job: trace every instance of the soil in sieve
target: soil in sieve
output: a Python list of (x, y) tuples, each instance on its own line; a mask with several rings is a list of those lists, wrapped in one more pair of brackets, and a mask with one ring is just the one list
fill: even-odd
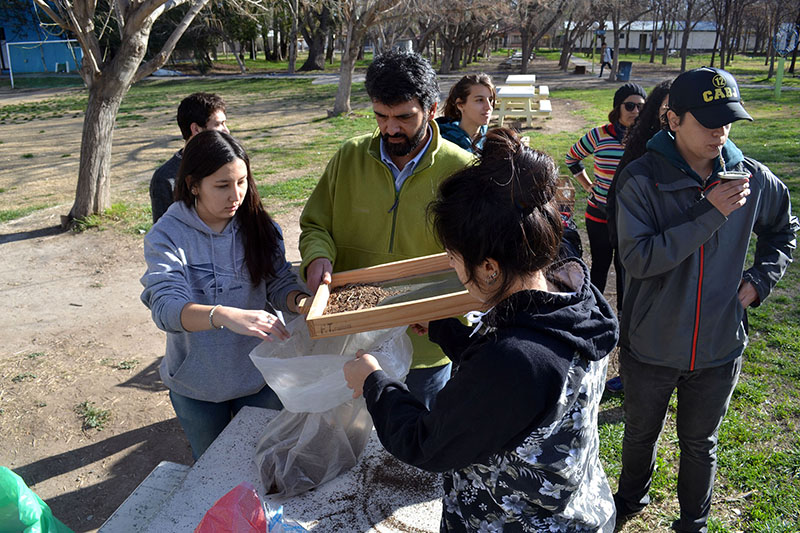
[(374, 284), (364, 284), (357, 283), (353, 284), (348, 284), (334, 288), (331, 292), (324, 314), (329, 314), (373, 308), (386, 298), (402, 292), (401, 290), (393, 289), (386, 289)]

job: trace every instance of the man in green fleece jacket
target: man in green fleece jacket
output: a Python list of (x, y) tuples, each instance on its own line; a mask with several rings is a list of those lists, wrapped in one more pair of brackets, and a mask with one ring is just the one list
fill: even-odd
[[(473, 156), (441, 137), (434, 119), (440, 93), (436, 75), (429, 62), (417, 54), (393, 50), (376, 57), (366, 73), (366, 90), (371, 99), (378, 127), (374, 132), (347, 140), (332, 158), (306, 205), (300, 219), (301, 231), (299, 246), (302, 258), (301, 271), (311, 292), (315, 292), (320, 283), (330, 283), (332, 273), (442, 252), (426, 221), (426, 207), (434, 197), (440, 182), (470, 162)], [(405, 382), (409, 390), (428, 407), (450, 376), (450, 363), (439, 347), (424, 337), (411, 333), (414, 350), (412, 368)]]

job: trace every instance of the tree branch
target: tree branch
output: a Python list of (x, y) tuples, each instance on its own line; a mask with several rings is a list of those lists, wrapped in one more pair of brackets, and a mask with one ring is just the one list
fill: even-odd
[[(60, 27), (65, 30), (73, 32), (81, 45), (84, 55), (85, 60), (87, 60), (92, 74), (99, 74), (101, 71), (100, 67), (101, 57), (99, 44), (93, 32), (94, 28), (93, 24), (91, 20), (86, 20), (84, 25), (77, 18), (71, 4), (63, 5), (64, 17), (55, 12), (45, 0), (34, 0), (39, 7)], [(88, 83), (90, 80), (84, 80)]]
[(133, 81), (135, 83), (162, 66), (170, 56), (178, 41), (194, 19), (197, 14), (205, 7), (209, 0), (195, 0), (192, 6), (172, 33), (160, 51), (151, 59), (145, 63), (141, 64), (137, 71)]

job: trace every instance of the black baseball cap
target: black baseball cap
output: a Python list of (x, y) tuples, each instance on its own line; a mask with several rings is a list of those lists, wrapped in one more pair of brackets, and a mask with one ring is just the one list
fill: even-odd
[(737, 82), (731, 74), (725, 70), (708, 67), (702, 67), (682, 73), (674, 80), (669, 91), (669, 108), (679, 115), (689, 110), (697, 121), (706, 128), (714, 129), (739, 120), (753, 120), (741, 104), (741, 99)]

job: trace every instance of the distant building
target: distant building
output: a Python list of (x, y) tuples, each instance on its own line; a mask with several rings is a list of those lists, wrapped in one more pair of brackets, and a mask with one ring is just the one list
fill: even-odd
[[(656, 50), (663, 50), (665, 40), (661, 22), (649, 21), (634, 21), (624, 30), (620, 32), (620, 49), (630, 52), (634, 51), (649, 52), (653, 42), (654, 27), (658, 31), (656, 46)], [(687, 49), (692, 52), (704, 52), (711, 51), (714, 47), (716, 35), (716, 23), (712, 21), (700, 21), (690, 31)], [(669, 49), (679, 50), (681, 46), (684, 24), (682, 20), (674, 24), (669, 32), (670, 36), (668, 45)], [(576, 42), (576, 47), (580, 49), (589, 49), (594, 41), (596, 28), (591, 28)], [(611, 22), (605, 22), (605, 34), (597, 37), (597, 47), (603, 38), (609, 46), (613, 45), (613, 31)], [(756, 38), (752, 35), (746, 35), (746, 48), (751, 48)]]
[[(12, 0), (4, 3), (5, 7), (0, 12), (0, 68), (7, 72), (11, 66), (14, 73), (23, 73), (73, 71), (78, 69), (83, 55), (81, 48), (58, 27), (49, 23), (49, 19), (30, 2)], [(40, 16), (49, 24), (44, 25), (40, 24)]]

